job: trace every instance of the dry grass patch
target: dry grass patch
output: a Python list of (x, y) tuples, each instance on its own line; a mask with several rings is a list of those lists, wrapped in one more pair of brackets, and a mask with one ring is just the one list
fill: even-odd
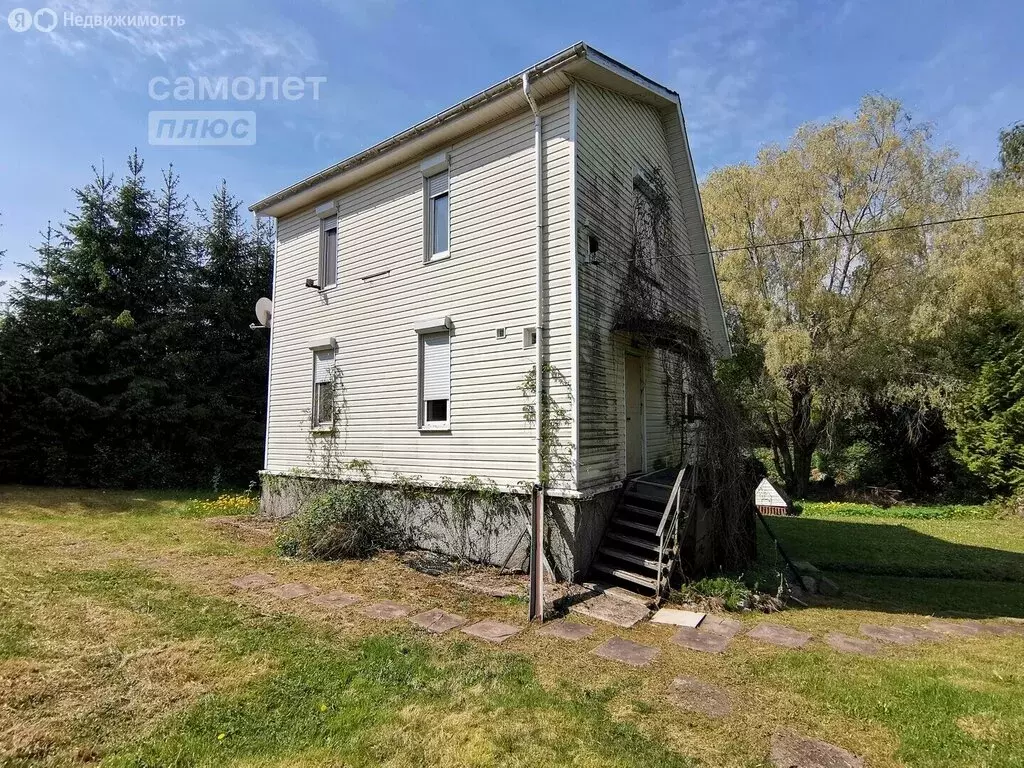
[(221, 655), (212, 641), (199, 639), (153, 642), (158, 621), (92, 597), (48, 594), (31, 599), (22, 594), (14, 608), (29, 618), (33, 637), (26, 656), (0, 661), (0, 764), (58, 765), (92, 761), (102, 755), (110, 744), (128, 738), (132, 732), (148, 728), (171, 713), (184, 710), (210, 692), (230, 690), (269, 670), (265, 661), (250, 660), (242, 666)]

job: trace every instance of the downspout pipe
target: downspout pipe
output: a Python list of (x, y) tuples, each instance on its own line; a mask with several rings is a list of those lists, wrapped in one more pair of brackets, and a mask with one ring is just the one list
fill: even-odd
[(543, 430), (543, 390), (544, 386), (543, 353), (545, 338), (543, 319), (544, 262), (543, 257), (544, 232), (543, 211), (543, 165), (542, 118), (536, 102), (531, 93), (529, 73), (525, 71), (522, 75), (522, 87), (524, 96), (534, 116), (535, 191), (536, 249), (535, 356), (535, 408), (536, 476), (533, 505), (530, 574), (530, 620), (543, 621), (544, 615), (543, 582), (544, 578), (544, 516), (545, 494)]

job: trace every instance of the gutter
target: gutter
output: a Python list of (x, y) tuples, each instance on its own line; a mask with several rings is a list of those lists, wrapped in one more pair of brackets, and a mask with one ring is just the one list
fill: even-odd
[(520, 88), (524, 78), (535, 79), (561, 67), (573, 60), (586, 57), (590, 48), (584, 43), (580, 42), (518, 74), (473, 96), (434, 116), (366, 150), (255, 203), (248, 209), (258, 215), (266, 209), (364, 163), (472, 110)]
[(543, 207), (543, 162), (542, 117), (530, 90), (530, 75), (525, 71), (521, 76), (523, 94), (534, 116), (535, 215), (536, 223), (535, 247), (536, 251), (535, 352), (535, 423), (536, 479), (534, 487), (534, 506), (532, 520), (532, 539), (530, 567), (530, 620), (544, 620), (543, 585), (544, 492), (543, 397), (544, 384), (543, 361), (543, 351), (545, 336), (543, 325), (544, 262), (543, 257), (544, 234)]

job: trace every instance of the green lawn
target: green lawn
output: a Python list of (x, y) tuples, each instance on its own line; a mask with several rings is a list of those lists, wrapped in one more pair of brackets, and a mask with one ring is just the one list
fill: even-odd
[[(541, 637), (529, 629), (497, 649), (456, 633), (432, 637), (403, 622), (377, 624), (354, 610), (331, 612), (305, 601), (281, 602), (263, 594), (233, 592), (226, 584), (234, 576), (259, 570), (326, 589), (343, 588), (371, 599), (391, 598), (424, 608), (438, 606), (465, 616), (525, 624), (523, 603), (470, 593), (410, 570), (395, 558), (324, 564), (281, 560), (264, 539), (205, 516), (217, 507), (188, 504), (183, 495), (0, 488), (0, 766), (420, 766), (765, 766), (772, 732), (783, 726), (823, 738), (864, 756), (870, 766), (1005, 766), (1024, 765), (1024, 638), (992, 637), (892, 649), (875, 659), (839, 655), (819, 641), (830, 630), (855, 634), (860, 623), (922, 623), (942, 603), (952, 612), (985, 617), (1020, 614), (1023, 523), (1004, 520), (916, 520), (903, 526), (878, 520), (799, 518), (770, 521), (795, 557), (827, 565), (847, 592), (837, 604), (741, 618), (748, 625), (767, 620), (809, 630), (819, 639), (802, 653), (764, 646), (742, 636), (720, 657), (674, 647), (669, 629), (648, 624), (627, 630), (596, 624), (594, 636), (575, 645)], [(672, 678), (690, 675), (729, 690), (735, 707), (731, 716), (716, 720), (674, 709), (664, 697)], [(588, 651), (612, 635), (661, 648), (654, 665), (637, 670), (597, 658)]]
[[(888, 609), (925, 613), (944, 613), (974, 617), (1005, 616), (1024, 617), (1024, 519), (987, 519), (976, 516), (928, 519), (917, 506), (911, 516), (885, 517), (880, 515), (903, 513), (903, 508), (874, 509), (874, 518), (841, 508), (861, 505), (823, 505), (807, 507), (801, 517), (768, 518), (768, 522), (791, 559), (811, 562), (848, 588), (847, 603), (855, 604), (857, 596), (884, 602)], [(772, 544), (759, 527), (761, 561), (777, 562)], [(836, 517), (825, 514), (839, 507)]]

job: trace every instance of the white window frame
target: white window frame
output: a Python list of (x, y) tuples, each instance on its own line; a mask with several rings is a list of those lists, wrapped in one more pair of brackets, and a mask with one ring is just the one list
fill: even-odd
[[(317, 277), (317, 285), (323, 290), (335, 287), (338, 281), (340, 241), (340, 223), (336, 205), (332, 203), (317, 207), (317, 213), (320, 219)], [(327, 231), (333, 227), (328, 226), (332, 221), (335, 234), (335, 246), (334, 253), (329, 256), (326, 252)], [(332, 257), (334, 264), (334, 280), (330, 282), (326, 281), (327, 273), (327, 265)]]
[[(448, 153), (440, 153), (424, 160), (421, 164), (420, 168), (423, 179), (424, 237), (424, 263), (431, 263), (448, 259), (451, 253), (451, 182)], [(444, 251), (433, 252), (435, 231), (434, 200), (442, 196), (447, 198), (447, 247)], [(431, 194), (431, 182), (441, 175), (446, 175), (445, 191)]]
[(537, 330), (535, 326), (523, 327), (523, 349), (531, 349), (535, 347), (537, 342)]
[[(335, 398), (334, 390), (337, 352), (335, 340), (332, 338), (313, 343), (310, 347), (312, 354), (311, 414), (310, 427), (312, 431), (333, 431), (335, 424), (334, 402)], [(332, 401), (330, 420), (323, 419), (319, 413), (319, 387), (324, 384), (330, 385)], [(327, 370), (327, 378), (322, 380), (317, 375), (318, 362), (321, 356), (329, 356), (329, 362)]]
[[(452, 418), (451, 375), (451, 354), (452, 336), (450, 328), (443, 326), (417, 329), (418, 359), (418, 381), (417, 394), (418, 428), (422, 431), (429, 432), (450, 431)], [(425, 348), (428, 338), (445, 335), (447, 340), (448, 361), (447, 359), (448, 378), (446, 416), (444, 421), (428, 421), (427, 402), (424, 391), (425, 385), (424, 369), (425, 357)], [(439, 400), (442, 398), (433, 398)]]

